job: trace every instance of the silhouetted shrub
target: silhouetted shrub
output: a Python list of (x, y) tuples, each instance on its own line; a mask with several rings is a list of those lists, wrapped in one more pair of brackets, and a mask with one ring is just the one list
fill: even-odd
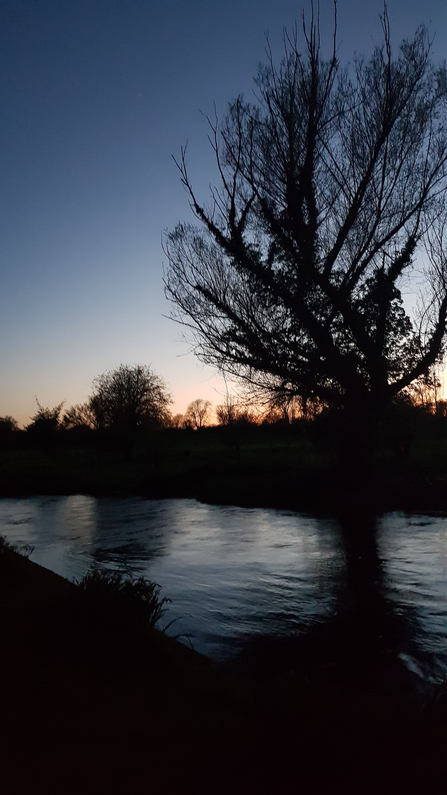
[(18, 430), (18, 424), (14, 417), (7, 415), (3, 417), (0, 417), (0, 433), (10, 433)]
[(79, 582), (75, 580), (76, 584), (86, 595), (97, 603), (111, 601), (149, 628), (154, 628), (165, 612), (164, 605), (172, 600), (165, 597), (161, 598), (159, 585), (143, 577), (135, 578), (118, 571), (102, 570), (96, 569), (88, 572)]
[(19, 427), (17, 421), (12, 417), (8, 415), (0, 418), (0, 448), (9, 448), (14, 446), (15, 437), (19, 432)]
[(36, 396), (36, 401), (38, 406), (38, 410), (35, 415), (31, 418), (32, 422), (26, 426), (26, 431), (30, 436), (40, 447), (48, 452), (54, 451), (61, 427), (61, 414), (64, 403), (64, 401), (57, 405), (51, 408), (42, 406)]

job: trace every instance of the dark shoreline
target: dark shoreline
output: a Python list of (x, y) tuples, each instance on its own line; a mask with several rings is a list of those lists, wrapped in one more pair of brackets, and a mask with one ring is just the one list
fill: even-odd
[[(233, 678), (206, 658), (158, 632), (144, 632), (112, 611), (86, 604), (78, 587), (7, 548), (0, 553), (1, 639), (2, 725), (8, 729), (2, 751), (2, 783), (8, 792), (24, 792), (38, 785), (43, 792), (105, 792), (117, 789), (134, 792), (156, 786), (169, 793), (196, 781), (198, 791), (206, 792), (205, 779), (216, 775), (227, 754), (234, 754), (246, 733), (258, 737), (258, 713), (251, 695)], [(215, 791), (221, 791), (219, 779)]]
[(10, 785), (8, 792), (22, 792), (33, 782), (40, 781), (45, 792), (92, 792), (125, 787), (130, 792), (158, 785), (164, 792), (188, 791), (203, 792), (326, 792), (382, 792), (414, 791), (415, 782), (426, 790), (447, 783), (444, 747), (447, 736), (446, 710), (441, 701), (432, 712), (423, 709), (410, 692), (377, 689), (367, 668), (355, 682), (350, 675), (339, 679), (321, 657), (318, 644), (309, 650), (309, 643), (292, 651), (300, 660), (295, 672), (273, 673), (260, 665), (259, 649), (254, 651), (250, 675), (231, 672), (157, 632), (147, 634), (120, 620), (119, 615), (86, 607), (75, 585), (8, 549), (0, 555), (2, 712), (4, 725), (9, 727), (2, 766), (3, 781)]
[(236, 468), (231, 472), (204, 474), (202, 470), (193, 471), (185, 478), (152, 477), (119, 488), (115, 481), (99, 483), (87, 477), (78, 479), (35, 477), (31, 479), (3, 477), (0, 483), (0, 498), (24, 498), (34, 496), (67, 496), (77, 494), (84, 494), (95, 497), (123, 497), (138, 496), (148, 499), (170, 499), (187, 498), (210, 504), (232, 505), (250, 508), (269, 508), (311, 513), (318, 515), (335, 515), (346, 512), (346, 505), (352, 511), (358, 510), (378, 514), (395, 511), (414, 513), (447, 512), (447, 480), (443, 478), (432, 479), (414, 475), (405, 480), (389, 481), (379, 479), (373, 484), (369, 483), (353, 486), (340, 482), (336, 476), (330, 474), (325, 477), (287, 477), (288, 473), (277, 483), (275, 477), (267, 476), (257, 477)]

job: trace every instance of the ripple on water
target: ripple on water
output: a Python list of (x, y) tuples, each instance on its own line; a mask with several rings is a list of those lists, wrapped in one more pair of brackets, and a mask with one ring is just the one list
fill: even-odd
[(352, 577), (353, 559), (347, 564), (339, 525), (334, 521), (283, 511), (204, 505), (192, 500), (148, 500), (137, 498), (99, 498), (79, 495), (68, 497), (38, 497), (0, 500), (0, 533), (16, 544), (33, 546), (32, 559), (66, 577), (79, 579), (92, 566), (119, 569), (151, 578), (162, 585), (164, 594), (172, 599), (164, 620), (176, 619), (172, 632), (191, 636), (196, 649), (222, 660), (233, 656), (250, 636), (288, 636), (348, 609), (354, 611), (357, 603), (374, 597), (375, 618), (391, 610), (412, 637), (412, 643), (396, 649), (425, 671), (427, 654), (434, 670), (447, 670), (447, 519), (440, 516), (407, 516), (396, 513), (385, 515), (378, 524), (378, 547), (374, 570)]

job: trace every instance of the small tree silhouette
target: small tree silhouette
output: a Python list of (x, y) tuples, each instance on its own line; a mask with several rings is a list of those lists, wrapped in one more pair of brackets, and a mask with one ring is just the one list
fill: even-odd
[(197, 430), (205, 426), (207, 422), (212, 404), (209, 400), (197, 399), (189, 404), (184, 415), (184, 419), (187, 424), (194, 429)]

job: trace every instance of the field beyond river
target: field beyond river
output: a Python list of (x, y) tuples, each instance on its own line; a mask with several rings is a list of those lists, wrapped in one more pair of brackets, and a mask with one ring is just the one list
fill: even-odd
[(0, 441), (0, 497), (40, 494), (141, 495), (151, 498), (190, 497), (211, 503), (284, 508), (332, 513), (346, 508), (347, 501), (359, 501), (375, 510), (447, 510), (447, 417), (433, 415), (423, 409), (411, 407), (391, 418), (385, 426), (367, 477), (351, 483), (355, 471), (348, 476), (337, 460), (337, 450), (343, 449), (343, 438), (332, 425), (323, 419), (312, 421), (299, 420), (289, 425), (244, 425), (232, 427), (207, 427), (199, 430), (183, 429), (140, 430), (130, 446), (126, 437), (124, 446), (113, 436), (83, 429), (59, 432), (39, 440), (20, 430)]

